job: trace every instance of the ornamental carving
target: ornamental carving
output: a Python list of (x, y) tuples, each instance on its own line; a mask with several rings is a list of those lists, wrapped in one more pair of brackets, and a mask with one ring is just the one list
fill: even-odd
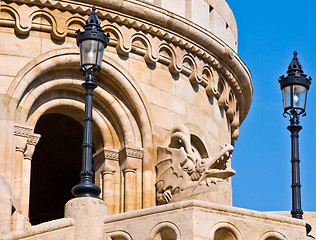
[[(204, 87), (208, 95), (217, 99), (219, 105), (224, 108), (228, 115), (231, 124), (234, 123), (232, 127), (232, 140), (238, 139), (238, 128), (248, 111), (248, 107), (244, 100), (249, 97), (244, 91), (243, 87), (235, 73), (221, 60), (208, 49), (182, 34), (174, 30), (169, 29), (156, 22), (134, 17), (115, 10), (111, 10), (103, 7), (98, 7), (96, 11), (105, 32), (110, 33), (110, 39), (109, 46), (115, 47), (118, 54), (127, 55), (132, 52), (143, 56), (146, 62), (150, 64), (157, 62), (167, 65), (171, 73), (176, 74), (181, 73), (188, 76), (188, 78), (192, 84), (198, 84)], [(8, 26), (12, 26), (18, 34), (26, 35), (32, 30), (51, 32), (52, 38), (59, 40), (63, 40), (66, 36), (74, 37), (77, 29), (85, 24), (86, 15), (90, 14), (91, 10), (91, 6), (84, 5), (79, 2), (77, 4), (61, 1), (45, 0), (45, 2), (38, 0), (6, 0), (1, 2), (0, 25)], [(234, 53), (223, 45), (222, 51), (231, 59), (235, 58), (239, 61), (238, 56), (233, 54)], [(230, 99), (229, 92), (233, 93), (234, 97)], [(208, 35), (209, 38), (214, 40), (212, 35)], [(43, 22), (38, 20), (43, 18)], [(55, 10), (51, 11), (52, 6)], [(128, 4), (135, 4), (131, 2)]]
[(108, 150), (104, 150), (104, 158), (106, 159), (113, 160), (117, 160), (118, 162), (119, 158), (119, 152), (115, 151)]
[[(158, 62), (168, 65), (170, 72), (174, 74), (181, 73), (187, 75), (192, 84), (199, 84), (206, 88), (206, 93), (218, 99), (219, 103), (225, 110), (236, 111), (234, 108), (229, 106), (229, 93), (231, 89), (235, 93), (234, 105), (238, 105), (240, 113), (238, 117), (244, 119), (244, 101), (243, 90), (233, 71), (230, 70), (225, 63), (220, 60), (212, 53), (189, 38), (176, 32), (149, 21), (142, 19), (129, 16), (117, 11), (104, 8), (98, 7), (96, 11), (103, 27), (104, 31), (110, 33), (110, 39), (109, 46), (115, 47), (118, 54), (127, 55), (131, 52), (133, 52), (143, 56), (146, 62), (150, 64)], [(86, 17), (91, 11), (91, 6), (89, 6), (61, 1), (46, 0), (45, 2), (38, 0), (30, 0), (26, 1), (18, 0), (12, 1), (6, 0), (1, 3), (0, 25), (13, 26), (18, 34), (28, 34), (32, 29), (40, 31), (50, 31), (53, 39), (62, 40), (67, 36), (74, 37), (76, 28), (84, 25)], [(224, 85), (225, 91), (221, 92), (219, 88), (219, 81), (221, 77)], [(227, 54), (231, 57), (236, 57), (231, 51), (227, 50)], [(46, 20), (39, 23), (38, 18), (42, 18)], [(55, 8), (55, 11), (51, 11), (49, 7)], [(235, 111), (229, 115), (236, 115)]]
[(143, 157), (143, 150), (131, 148), (125, 147), (121, 150), (120, 149), (119, 156), (120, 154), (120, 159), (126, 159), (128, 157), (140, 159), (144, 158)]
[(28, 134), (27, 143), (27, 144), (31, 145), (35, 145), (33, 146), (37, 145), (37, 144), (40, 139), (41, 135), (39, 134), (30, 134), (29, 136)]
[(17, 136), (22, 137), (26, 137), (26, 138), (32, 133), (32, 129), (27, 127), (17, 126), (18, 125), (14, 126), (14, 135)]
[(184, 200), (189, 194), (194, 200), (194, 195), (198, 195), (206, 189), (220, 182), (227, 182), (227, 179), (235, 174), (234, 170), (230, 168), (231, 152), (232, 154), (234, 148), (229, 144), (224, 144), (217, 153), (213, 156), (205, 158), (201, 157), (199, 150), (192, 146), (189, 132), (187, 128), (183, 127), (178, 127), (171, 130), (171, 135), (168, 146), (158, 147), (158, 160), (156, 166), (157, 173), (156, 186), (157, 197), (156, 199), (158, 204), (164, 204), (170, 202), (176, 196), (177, 201)]

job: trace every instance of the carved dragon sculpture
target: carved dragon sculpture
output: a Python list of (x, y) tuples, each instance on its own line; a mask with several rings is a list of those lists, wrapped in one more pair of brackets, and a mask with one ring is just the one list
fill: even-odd
[(157, 195), (157, 204), (164, 204), (169, 202), (174, 194), (177, 194), (184, 190), (191, 188), (193, 190), (199, 186), (204, 182), (208, 186), (217, 182), (228, 178), (234, 175), (236, 172), (227, 166), (228, 161), (230, 161), (232, 152), (234, 148), (229, 144), (222, 145), (220, 151), (215, 156), (207, 158), (202, 158), (197, 150), (191, 145), (190, 134), (185, 127), (179, 127), (171, 130), (170, 143), (168, 147), (158, 147), (158, 161), (156, 165), (157, 175), (156, 187)]

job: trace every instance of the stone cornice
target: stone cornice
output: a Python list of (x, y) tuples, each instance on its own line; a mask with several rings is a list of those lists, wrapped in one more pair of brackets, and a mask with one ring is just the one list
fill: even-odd
[[(251, 104), (253, 91), (250, 72), (235, 52), (226, 44), (221, 40), (209, 32), (187, 20), (163, 9), (144, 2), (134, 0), (90, 1), (84, 0), (78, 1), (30, 0), (5, 0), (6, 5), (2, 3), (2, 9), (15, 17), (15, 29), (20, 33), (25, 34), (29, 32), (32, 28), (36, 29), (36, 24), (32, 24), (33, 17), (39, 15), (48, 19), (51, 24), (51, 28), (52, 36), (60, 40), (67, 35), (74, 36), (74, 30), (68, 27), (73, 23), (79, 23), (83, 25), (85, 17), (82, 17), (83, 14), (88, 15), (91, 11), (91, 4), (95, 4), (98, 9), (98, 13), (105, 31), (112, 33), (110, 45), (115, 46), (119, 54), (126, 54), (136, 49), (131, 47), (134, 40), (140, 40), (146, 49), (139, 49), (147, 62), (151, 63), (159, 61), (168, 64), (171, 72), (188, 74), (189, 78), (192, 83), (199, 83), (205, 87), (208, 93), (216, 96), (217, 88), (217, 80), (211, 81), (203, 76), (203, 71), (212, 78), (212, 68), (221, 73), (235, 94), (239, 105), (239, 123), (243, 121), (249, 110)], [(29, 19), (21, 17), (19, 12), (9, 6), (13, 2), (40, 6), (41, 10), (35, 11), (29, 15)], [(64, 11), (68, 11), (68, 21), (59, 22), (50, 10), (42, 7), (58, 9)], [(133, 35), (127, 36), (120, 29), (121, 24), (137, 31)], [(166, 51), (169, 56), (169, 60), (159, 55), (160, 50)], [(190, 65), (189, 69), (181, 64), (185, 61), (188, 61)], [(158, 37), (158, 44), (154, 42), (154, 37)], [(0, 20), (0, 24), (4, 22)]]

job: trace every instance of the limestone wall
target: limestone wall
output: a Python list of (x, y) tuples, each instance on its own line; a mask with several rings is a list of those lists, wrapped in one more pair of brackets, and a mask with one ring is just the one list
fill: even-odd
[[(98, 86), (94, 91), (93, 132), (95, 182), (102, 190), (100, 197), (107, 203), (109, 215), (136, 210), (185, 199), (200, 199), (228, 205), (232, 204), (230, 177), (236, 173), (231, 168), (231, 155), (234, 142), (239, 137), (239, 127), (249, 111), (252, 99), (252, 83), (249, 71), (236, 53), (236, 33), (232, 13), (225, 2), (187, 1), (178, 2), (176, 11), (172, 1), (160, 1), (149, 3), (142, 1), (127, 0), (125, 1), (94, 1), (104, 31), (110, 34), (110, 41), (103, 58), (101, 73), (96, 79)], [(84, 108), (83, 77), (79, 70), (79, 50), (76, 45), (75, 31), (82, 28), (91, 11), (91, 2), (86, 0), (76, 2), (62, 1), (1, 1), (0, 22), (0, 84), (0, 131), (0, 173), (12, 188), (12, 203), (17, 211), (6, 229), (17, 231), (30, 226), (29, 219), (30, 184), (33, 155), (42, 136), (34, 130), (41, 116), (52, 114), (62, 114), (82, 123)], [(167, 171), (177, 168), (178, 179), (173, 183), (167, 183), (169, 177), (163, 175), (158, 179), (156, 172), (161, 172), (156, 162), (164, 162), (166, 156), (171, 164)], [(159, 149), (165, 149), (166, 155), (158, 155)], [(187, 179), (181, 182), (183, 176)]]
[(208, 30), (216, 36), (228, 44), (232, 48), (237, 52), (237, 27), (235, 19), (233, 14), (226, 1), (222, 0), (172, 0), (174, 1), (166, 0), (145, 0), (153, 4), (169, 11), (175, 14), (179, 15)]
[[(215, 239), (259, 239), (305, 239), (305, 225), (304, 221), (232, 207), (230, 177), (236, 173), (231, 167), (231, 157), (233, 146), (239, 135), (239, 127), (247, 115), (251, 105), (253, 91), (250, 72), (237, 54), (237, 27), (232, 13), (225, 0), (187, 0), (183, 1), (157, 0), (149, 1), (127, 0), (83, 0), (79, 1), (3, 0), (1, 4), (0, 20), (0, 154), (1, 198), (0, 239), (104, 239), (111, 240), (134, 239)], [(42, 116), (57, 113), (67, 116), (82, 124), (84, 108), (83, 76), (79, 71), (79, 50), (76, 44), (75, 31), (82, 28), (91, 11), (93, 3), (104, 31), (110, 34), (110, 40), (105, 52), (100, 75), (95, 79), (98, 86), (94, 91), (93, 132), (95, 182), (102, 190), (100, 199), (78, 198), (67, 201), (64, 218), (31, 226), (29, 215), (32, 164), (41, 136), (34, 130)], [(55, 188), (53, 177), (66, 169), (54, 169), (47, 188)], [(57, 204), (60, 187), (50, 203)], [(41, 163), (44, 169), (46, 157), (42, 155)], [(67, 172), (63, 177), (67, 181), (71, 175)], [(38, 170), (37, 175), (42, 176)]]

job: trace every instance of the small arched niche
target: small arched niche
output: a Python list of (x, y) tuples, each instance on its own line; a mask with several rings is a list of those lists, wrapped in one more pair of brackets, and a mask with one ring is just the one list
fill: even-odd
[(228, 229), (226, 228), (221, 228), (217, 230), (216, 231), (214, 235), (214, 240), (237, 240), (236, 236)]
[(127, 240), (125, 237), (121, 236), (117, 236), (113, 237), (110, 237), (111, 240)]
[(176, 232), (172, 229), (168, 227), (167, 227), (160, 229), (156, 235), (154, 239), (155, 240), (177, 240), (177, 236)]

